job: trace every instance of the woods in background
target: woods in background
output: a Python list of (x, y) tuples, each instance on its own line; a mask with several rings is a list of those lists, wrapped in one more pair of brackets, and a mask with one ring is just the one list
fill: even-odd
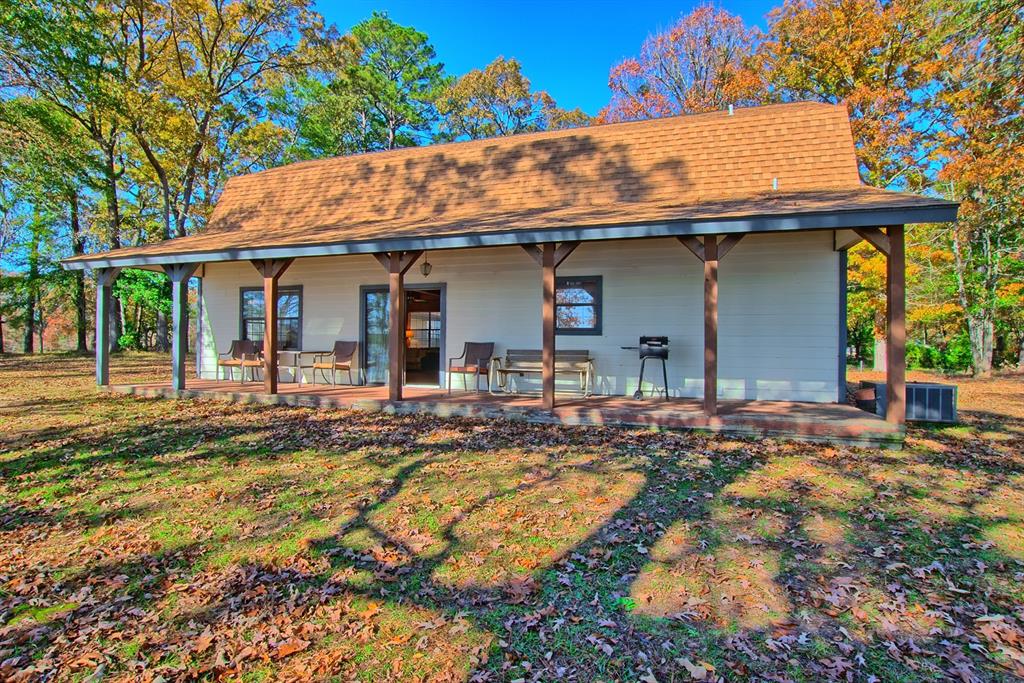
[[(90, 342), (91, 281), (58, 268), (60, 258), (87, 251), (129, 246), (201, 231), (227, 177), (294, 161), (407, 146), (588, 125), (585, 112), (561, 109), (548, 93), (534, 88), (515, 59), (501, 57), (458, 78), (449, 75), (426, 34), (376, 13), (344, 34), (324, 22), (307, 1), (138, 0), (94, 3), (0, 0), (0, 333), (1, 349), (86, 348)], [(1024, 362), (1024, 267), (1022, 263), (1022, 72), (1022, 9), (1010, 0), (931, 1), (787, 0), (770, 15), (765, 32), (712, 5), (697, 8), (638, 47), (638, 56), (612, 67), (609, 78), (611, 100), (599, 120), (616, 121), (794, 100), (845, 103), (850, 112), (864, 181), (879, 187), (934, 194), (963, 202), (957, 225), (915, 226), (909, 233), (911, 362), (986, 374), (996, 365)], [(169, 289), (163, 274), (128, 270), (116, 283), (116, 340), (120, 348), (166, 348)], [(858, 357), (868, 358), (882, 323), (884, 264), (872, 250), (855, 248), (850, 256), (849, 337)]]

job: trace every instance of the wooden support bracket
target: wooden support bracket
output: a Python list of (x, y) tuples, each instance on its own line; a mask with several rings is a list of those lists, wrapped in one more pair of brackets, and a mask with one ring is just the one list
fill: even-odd
[(878, 228), (874, 228), (854, 228), (854, 232), (874, 246), (878, 251), (889, 257), (891, 249), (889, 237)]

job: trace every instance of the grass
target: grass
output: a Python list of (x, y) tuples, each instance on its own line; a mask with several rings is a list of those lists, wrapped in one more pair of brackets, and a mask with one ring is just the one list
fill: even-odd
[[(613, 428), (575, 428), (190, 401), (142, 400), (94, 391), (90, 358), (0, 357), (0, 678), (84, 679), (397, 680), (691, 680), (703, 669), (707, 678), (938, 680), (1008, 680), (1024, 675), (1024, 383), (1018, 375), (961, 384), (962, 425), (911, 427), (904, 451), (890, 451)], [(155, 381), (168, 376), (166, 357), (127, 353), (114, 361), (115, 382)]]

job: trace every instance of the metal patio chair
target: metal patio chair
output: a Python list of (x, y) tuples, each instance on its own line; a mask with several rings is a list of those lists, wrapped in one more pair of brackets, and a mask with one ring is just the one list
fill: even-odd
[(256, 370), (262, 367), (262, 343), (259, 349), (252, 340), (232, 340), (229, 352), (218, 354), (218, 380), (222, 379), (222, 373), (221, 368), (227, 368), (229, 373), (228, 380), (233, 381), (234, 377), (233, 373), (235, 366), (241, 369), (241, 383), (245, 383), (245, 372), (248, 367), (252, 381), (256, 381)]
[(331, 353), (317, 354), (314, 358), (312, 376), (312, 382), (316, 385), (316, 372), (319, 370), (325, 381), (329, 381), (325, 372), (330, 371), (331, 375), (330, 384), (337, 386), (337, 371), (347, 371), (349, 384), (354, 386), (352, 371), (352, 361), (357, 349), (357, 341), (336, 341)]
[[(482, 374), (486, 379), (486, 389), (490, 391), (489, 363), (494, 351), (495, 344), (491, 342), (465, 342), (463, 352), (459, 357), (450, 358), (448, 362), (447, 389), (450, 395), (452, 386), (452, 373), (457, 373), (462, 375), (464, 390), (468, 390), (467, 375), (474, 375), (474, 390), (480, 392), (479, 379)], [(452, 365), (456, 361), (461, 361), (459, 365)]]

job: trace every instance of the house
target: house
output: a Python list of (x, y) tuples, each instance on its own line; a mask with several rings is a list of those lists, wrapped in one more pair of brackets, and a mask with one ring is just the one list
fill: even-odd
[(173, 392), (185, 391), (186, 282), (196, 276), (201, 284), (197, 385), (210, 388), (218, 376), (217, 358), (235, 339), (268, 337), (261, 385), (266, 395), (295, 390), (279, 370), (276, 350), (328, 350), (336, 340), (357, 340), (359, 374), (379, 401), (395, 405), (407, 385), (445, 387), (446, 359), (458, 355), (466, 341), (492, 341), (499, 358), (509, 349), (543, 350), (543, 374), (516, 378), (524, 389), (539, 390), (538, 411), (555, 410), (557, 392), (574, 382), (555, 373), (555, 349), (586, 349), (593, 360), (595, 395), (629, 397), (637, 387), (639, 363), (635, 349), (639, 335), (665, 335), (670, 341), (668, 396), (697, 405), (708, 424), (728, 401), (819, 405), (845, 402), (845, 250), (863, 238), (888, 256), (888, 422), (899, 427), (904, 420), (904, 224), (955, 220), (958, 205), (949, 201), (867, 187), (861, 181), (845, 106), (791, 103), (307, 161), (230, 179), (203, 234), (68, 259), (65, 267), (91, 269), (97, 276), (97, 382), (106, 386), (109, 287), (121, 267), (164, 269), (174, 284)]

